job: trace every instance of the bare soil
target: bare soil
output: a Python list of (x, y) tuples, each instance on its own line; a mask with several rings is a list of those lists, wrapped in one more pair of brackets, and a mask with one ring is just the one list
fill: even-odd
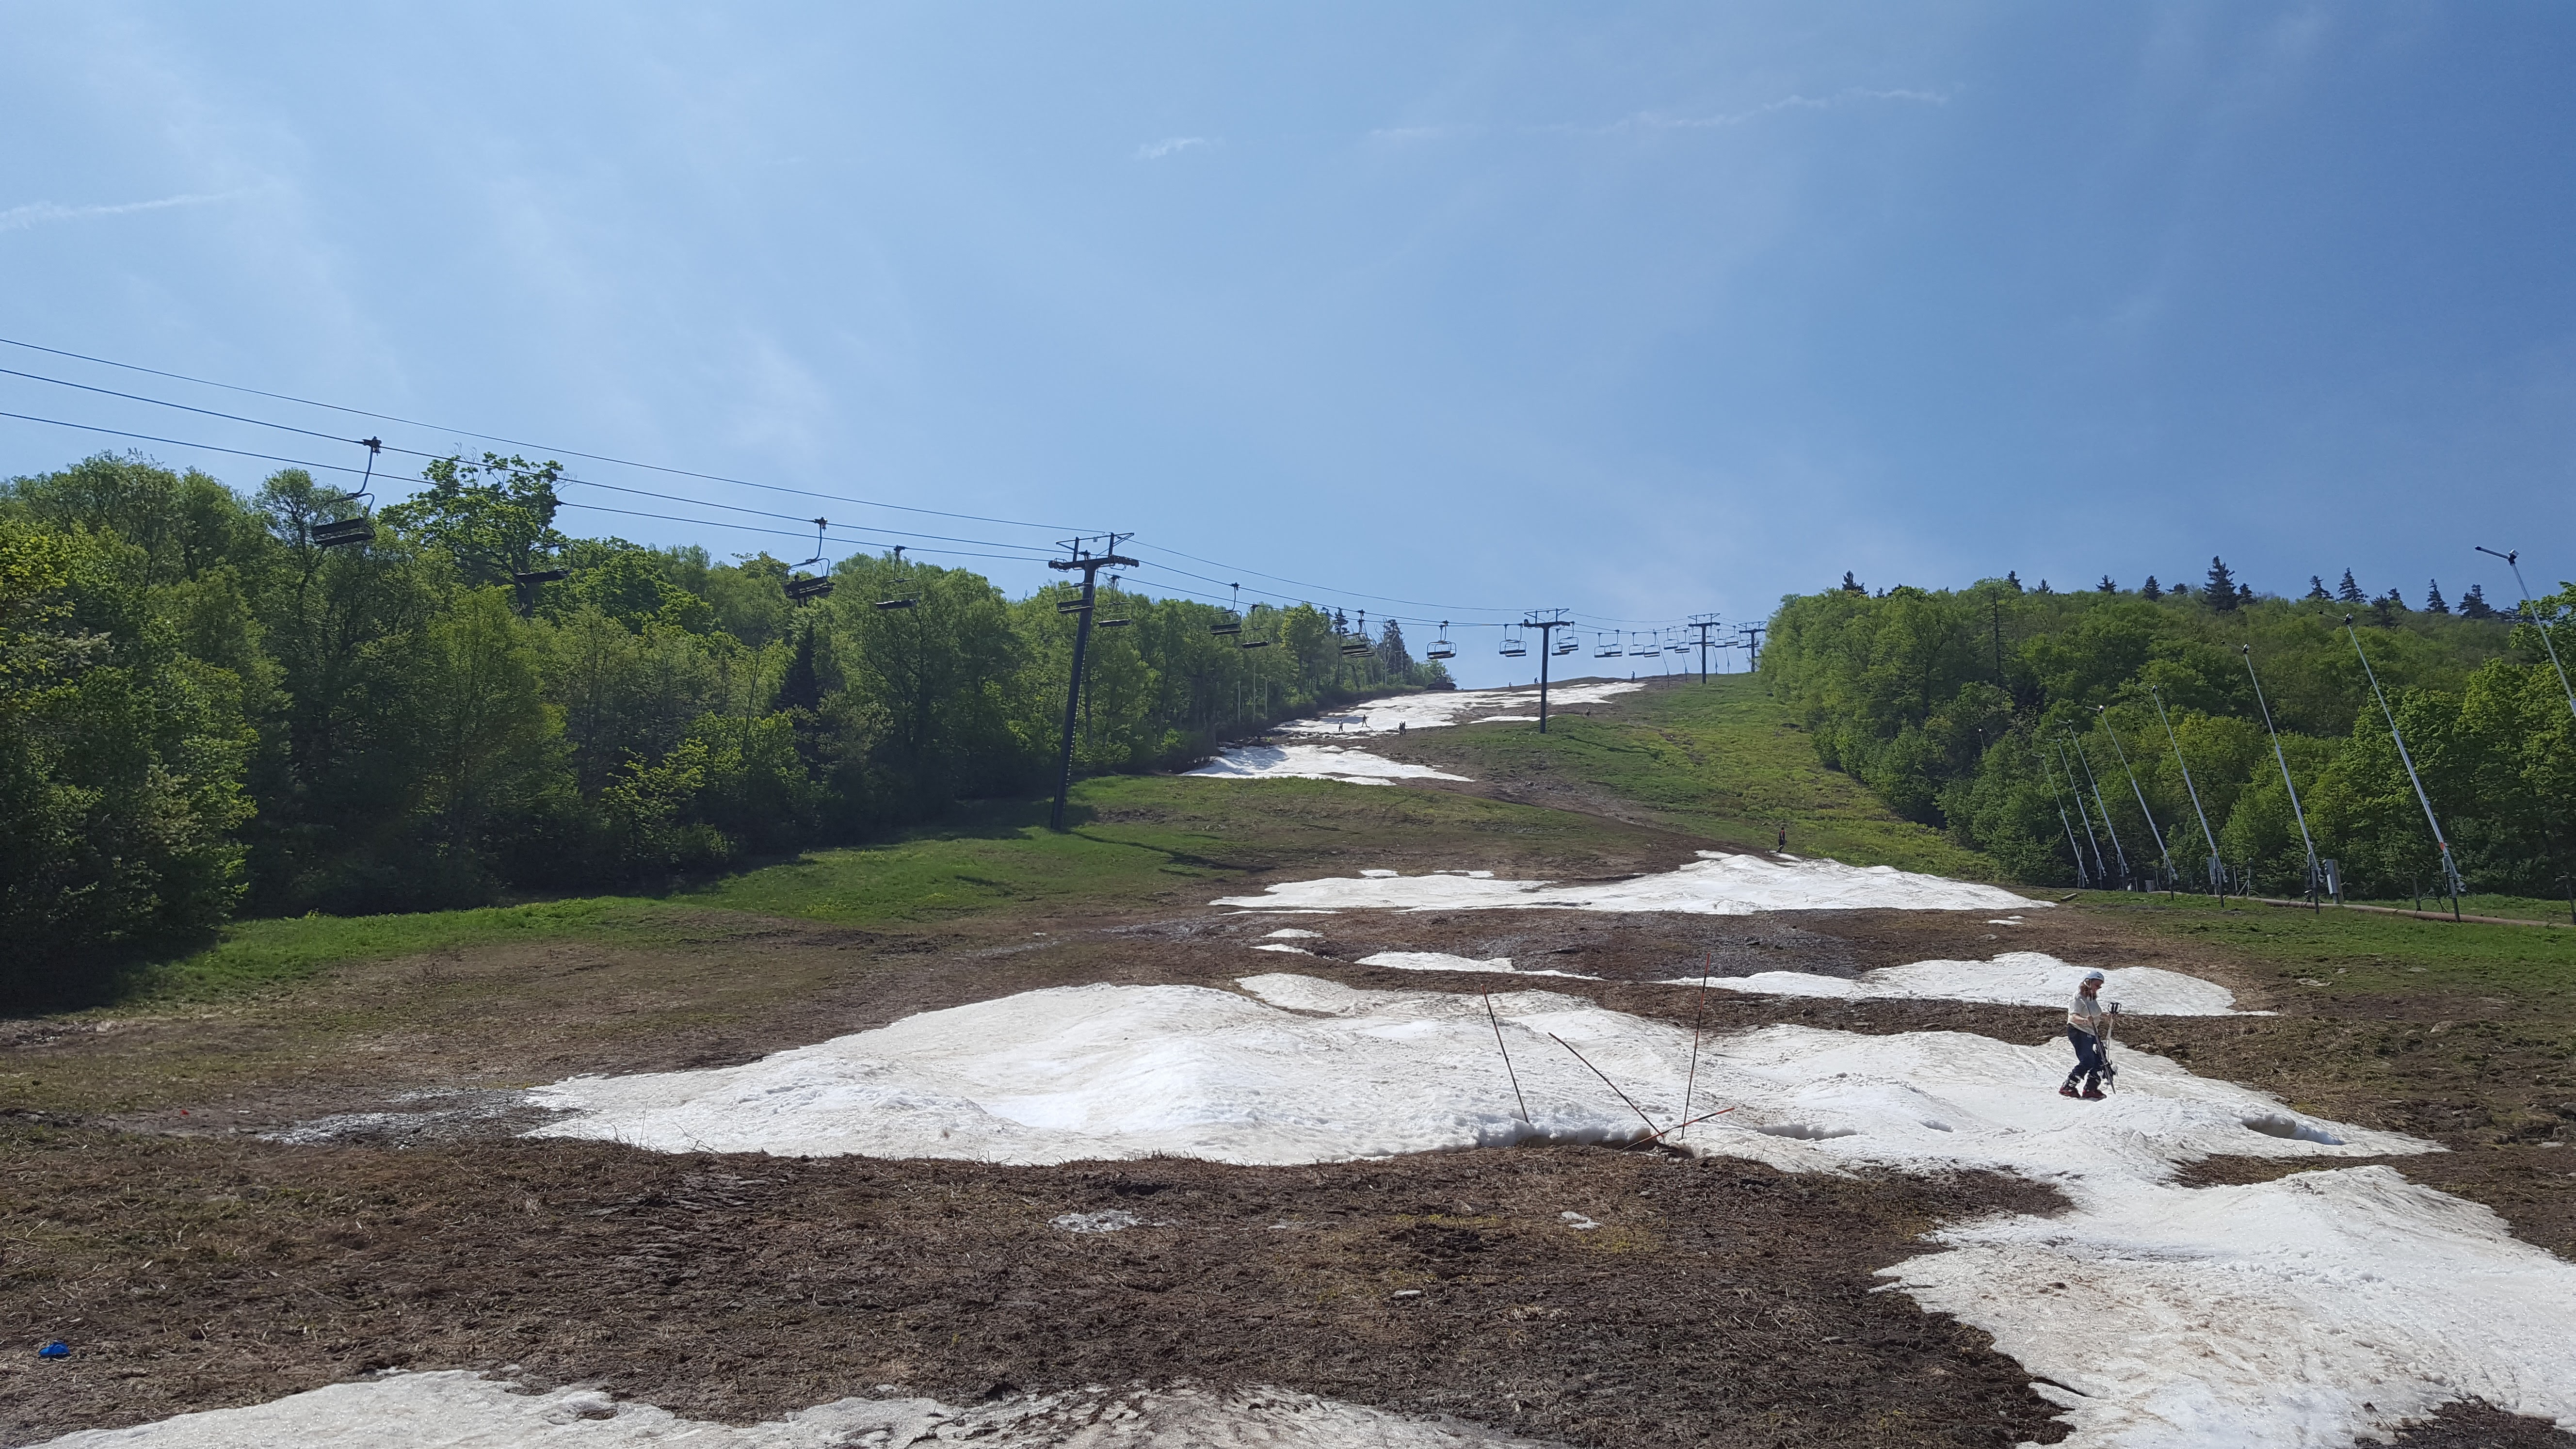
[[(2016, 927), (1974, 913), (1814, 912), (1739, 918), (1512, 910), (1271, 917), (1158, 902), (1141, 913), (1000, 912), (915, 931), (724, 923), (665, 948), (523, 943), (343, 968), (295, 992), (221, 1008), (11, 1024), (0, 1041), (27, 1088), (0, 1112), (0, 1343), (73, 1342), (66, 1363), (0, 1356), (0, 1443), (265, 1399), (383, 1367), (509, 1367), (539, 1381), (590, 1380), (690, 1415), (745, 1422), (886, 1384), (951, 1399), (1132, 1380), (1264, 1383), (1585, 1444), (2005, 1443), (2059, 1437), (2048, 1407), (1981, 1335), (1871, 1287), (1935, 1225), (1996, 1210), (2050, 1211), (2047, 1190), (2006, 1178), (1793, 1178), (1750, 1164), (1559, 1146), (1282, 1170), (1169, 1161), (1038, 1169), (932, 1162), (657, 1156), (596, 1143), (520, 1140), (516, 1088), (573, 1074), (724, 1065), (933, 1009), (1044, 986), (1109, 982), (1213, 984), (1285, 969), (1382, 989), (1475, 989), (1503, 978), (1360, 967), (1377, 950), (1434, 950), (1599, 976), (1513, 982), (1724, 1031), (1786, 1020), (1863, 1033), (1951, 1029), (2034, 1043), (2058, 1037), (2055, 1010), (1959, 1003), (1787, 1001), (1654, 983), (1788, 968), (1844, 976), (1903, 962), (2038, 949), (2084, 965), (2154, 965), (2215, 979), (2275, 1017), (2133, 1019), (2126, 1043), (2277, 1094), (2306, 1112), (2429, 1136), (2455, 1151), (2390, 1161), (2413, 1179), (2490, 1204), (2526, 1239), (2576, 1258), (2576, 1150), (2576, 1099), (2563, 1040), (2454, 995), (2320, 996), (2273, 966), (2139, 930), (2110, 911), (2029, 909)], [(2576, 1438), (2468, 1405), (2406, 1433), (2424, 1446), (2576, 1444)], [(1049, 1220), (1116, 1206), (1159, 1226), (1074, 1235)], [(2258, 1159), (2214, 1159), (2188, 1182), (2254, 1181), (2289, 1169)], [(1304, 957), (1249, 949), (1282, 925), (1323, 932)], [(1597, 870), (1666, 869), (1660, 840)], [(309, 1146), (260, 1139), (302, 1123)], [(1453, 866), (1386, 850), (1399, 869)]]
[[(0, 1370), (0, 1436), (10, 1441), (270, 1398), (386, 1367), (518, 1367), (532, 1381), (589, 1380), (692, 1416), (747, 1422), (888, 1383), (955, 1401), (1134, 1380), (1277, 1384), (1405, 1411), (1444, 1412), (1532, 1436), (1605, 1444), (1994, 1444), (2060, 1437), (2023, 1371), (1975, 1332), (1873, 1288), (1872, 1271), (1923, 1251), (1914, 1239), (1937, 1222), (1999, 1209), (2050, 1211), (2052, 1193), (2008, 1178), (1792, 1177), (1749, 1164), (1567, 1146), (1280, 1170), (1173, 1161), (1034, 1169), (956, 1163), (659, 1156), (586, 1143), (475, 1142), (393, 1150), (36, 1131), (9, 1143), (12, 1210), (31, 1211), (0, 1266), (0, 1333), (17, 1342), (61, 1333), (77, 1345), (71, 1360)], [(1149, 1225), (1094, 1235), (1050, 1226), (1057, 1215), (1123, 1208)]]

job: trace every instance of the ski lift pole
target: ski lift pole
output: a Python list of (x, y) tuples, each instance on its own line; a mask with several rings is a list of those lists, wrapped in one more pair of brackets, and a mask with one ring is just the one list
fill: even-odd
[(2151, 686), (2149, 692), (2176, 756), (2204, 836), (2211, 853), (2213, 890), (2223, 901), (2223, 886), (2217, 869), (2218, 847), (2209, 826), (2191, 774), (2156, 688)]
[(1074, 647), (1062, 737), (1057, 787), (1048, 823), (1051, 831), (1062, 832), (1073, 767), (1074, 738), (1080, 711), (1087, 641), (1091, 628), (1098, 570), (1111, 566), (1142, 567), (1137, 561), (1119, 556), (1115, 550), (1123, 535), (1106, 535), (1108, 551), (1096, 556), (1087, 554), (1081, 538), (1064, 542), (1073, 558), (1047, 561), (1050, 568), (1062, 571), (1080, 570), (1083, 574)]
[(1547, 733), (1550, 663), (1553, 653), (1553, 631), (1558, 628), (1571, 626), (1571, 622), (1561, 617), (1566, 611), (1562, 609), (1547, 611), (1559, 617), (1544, 619), (1525, 619), (1520, 627), (1540, 630), (1542, 639), (1541, 651), (1540, 701), (1538, 727), (1541, 733)]
[(2461, 917), (2460, 896), (2463, 892), (2463, 884), (2449, 847), (2414, 766), (2393, 713), (2376, 681), (2375, 674), (2360, 644), (2352, 623), (2352, 615), (2346, 614), (2344, 623), (2374, 694), (2381, 706), (2403, 765), (2434, 837), (2452, 898), (2455, 921)]
[(2300, 829), (2307, 858), (2308, 895), (2314, 911), (2321, 911), (2321, 876), (2317, 855), (2294, 783), (2256, 673), (2250, 659), (2250, 645), (2240, 645), (2240, 652), (2245, 661), (2258, 698), (2258, 709), (2261, 713)]

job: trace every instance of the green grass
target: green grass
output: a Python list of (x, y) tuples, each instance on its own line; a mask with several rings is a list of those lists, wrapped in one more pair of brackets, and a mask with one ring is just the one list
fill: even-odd
[(2116, 916), (2123, 923), (2173, 938), (2204, 941), (2230, 954), (2280, 968), (2285, 976), (2329, 979), (2336, 990), (2362, 994), (2413, 994), (2444, 990), (2551, 1000), (2576, 995), (2576, 931), (2512, 925), (2449, 922), (2325, 907), (2321, 912), (2235, 901), (2222, 905), (2204, 897), (2082, 892), (2074, 907)]
[[(2570, 906), (2566, 899), (2534, 898), (2472, 892), (2461, 897), (2460, 908), (2463, 913), (2572, 924)], [(2427, 894), (2419, 905), (2414, 897), (2353, 899), (2353, 903), (2410, 910), (2449, 911), (2449, 898)]]
[(1594, 706), (1595, 715), (1554, 715), (1544, 737), (1531, 725), (1466, 726), (1424, 735), (1412, 744), (1423, 757), (1456, 762), (1457, 772), (1483, 779), (1556, 775), (1645, 808), (1664, 824), (1726, 844), (1770, 850), (1785, 822), (1791, 853), (1980, 880), (1999, 878), (1993, 862), (1931, 828), (1896, 817), (1858, 782), (1819, 764), (1811, 738), (1754, 675), (1717, 676), (1708, 683), (1662, 684)]
[(209, 948), (147, 968), (132, 978), (119, 1004), (199, 1001), (301, 981), (333, 966), (540, 940), (584, 940), (645, 947), (701, 940), (782, 918), (840, 925), (919, 925), (996, 910), (1197, 903), (1234, 889), (1256, 872), (1292, 867), (1337, 871), (1377, 864), (1390, 848), (1438, 853), (1445, 865), (1508, 868), (1516, 859), (1590, 857), (1615, 850), (1638, 833), (1615, 822), (1441, 792), (1363, 788), (1323, 781), (1247, 782), (1153, 776), (1096, 778), (1075, 788), (1068, 833), (1048, 831), (1043, 802), (985, 802), (881, 844), (823, 850), (660, 897), (605, 896), (476, 909), (352, 918), (315, 916), (235, 922)]
[(594, 897), (514, 906), (361, 917), (320, 916), (242, 921), (226, 927), (217, 944), (140, 972), (125, 997), (126, 1002), (199, 1000), (301, 980), (331, 966), (523, 941), (572, 938), (658, 944), (681, 936), (686, 911), (661, 902), (633, 897)]

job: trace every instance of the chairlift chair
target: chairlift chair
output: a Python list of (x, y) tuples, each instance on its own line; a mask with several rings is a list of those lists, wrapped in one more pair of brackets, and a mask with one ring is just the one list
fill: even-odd
[(369, 451), (360, 489), (334, 498), (331, 503), (359, 503), (362, 509), (361, 516), (311, 525), (307, 535), (313, 546), (324, 549), (365, 545), (373, 540), (374, 529), (364, 501), (371, 495), (372, 465), (383, 445), (380, 438), (369, 437), (358, 441)]
[(1426, 650), (1426, 658), (1434, 660), (1444, 660), (1454, 657), (1456, 652), (1454, 647), (1445, 635), (1449, 625), (1448, 621), (1441, 621), (1441, 636)]
[(1126, 627), (1132, 624), (1133, 620), (1128, 618), (1095, 619), (1095, 627), (1104, 629)]
[(916, 607), (918, 602), (917, 598), (895, 598), (876, 601), (873, 607), (879, 610), (908, 610)]
[(1522, 639), (1516, 635), (1507, 632), (1498, 651), (1501, 656), (1515, 658), (1525, 656), (1528, 651)]
[(798, 577), (788, 580), (784, 590), (787, 598), (791, 603), (799, 605), (829, 596), (835, 588), (835, 581), (828, 577)]
[(1595, 658), (1615, 658), (1622, 657), (1623, 651), (1617, 644), (1607, 642), (1609, 636), (1596, 634)]
[(523, 587), (563, 581), (569, 577), (570, 570), (562, 566), (540, 570), (512, 573), (513, 583)]

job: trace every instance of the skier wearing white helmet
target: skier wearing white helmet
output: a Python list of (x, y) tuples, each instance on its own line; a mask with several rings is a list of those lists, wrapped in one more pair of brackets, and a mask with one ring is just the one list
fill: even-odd
[[(2097, 998), (2106, 978), (2102, 971), (2088, 972), (2067, 1015), (2067, 1031), (2078, 1061), (2059, 1090), (2061, 1096), (2091, 1100), (2103, 1100), (2100, 1082), (2110, 1072), (2102, 1045), (2112, 1015)], [(2083, 1084), (2080, 1092), (2077, 1084), (2080, 1077)]]

